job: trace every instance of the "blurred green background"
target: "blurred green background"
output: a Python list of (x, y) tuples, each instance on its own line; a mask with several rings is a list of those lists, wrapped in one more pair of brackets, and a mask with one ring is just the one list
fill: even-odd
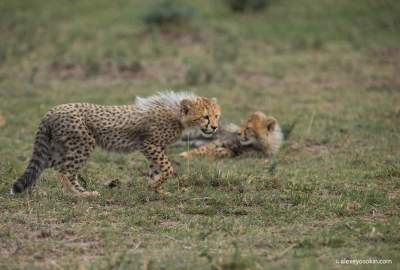
[[(343, 258), (369, 259), (390, 259), (394, 262), (386, 267), (397, 269), (399, 260), (400, 198), (400, 2), (396, 0), (216, 0), (193, 1), (63, 0), (2, 0), (0, 8), (0, 268), (141, 269), (336, 269), (335, 260)], [(170, 149), (178, 175), (187, 178), (192, 190), (186, 193), (177, 192), (177, 178), (170, 179), (166, 186), (173, 194), (171, 198), (161, 199), (147, 190), (146, 162), (140, 154), (118, 155), (95, 151), (80, 178), (89, 189), (101, 191), (102, 197), (92, 200), (82, 200), (63, 194), (52, 170), (45, 172), (35, 192), (12, 198), (6, 195), (12, 182), (22, 171), (30, 156), (35, 131), (42, 115), (54, 105), (70, 102), (91, 102), (103, 104), (128, 104), (134, 102), (135, 96), (147, 96), (164, 89), (189, 90), (201, 95), (218, 97), (226, 121), (238, 123), (249, 113), (260, 110), (277, 118), (282, 125), (297, 124), (273, 163), (257, 158), (177, 160), (176, 154), (183, 149)], [(121, 180), (122, 188), (110, 190), (102, 184), (112, 178)], [(363, 266), (375, 269), (377, 265)]]

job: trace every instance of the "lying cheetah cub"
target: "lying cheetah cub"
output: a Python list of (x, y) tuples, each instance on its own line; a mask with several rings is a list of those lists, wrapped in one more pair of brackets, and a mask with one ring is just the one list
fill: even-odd
[(179, 155), (186, 158), (197, 156), (231, 157), (250, 152), (258, 152), (267, 157), (272, 157), (279, 149), (283, 139), (283, 135), (279, 124), (276, 119), (270, 116), (267, 116), (261, 112), (255, 112), (248, 117), (243, 123), (242, 127), (239, 127), (233, 124), (225, 125), (227, 126), (222, 125), (218, 132), (214, 135), (215, 139), (210, 142), (204, 144), (202, 139), (198, 140), (190, 136), (183, 139), (189, 141), (192, 139), (198, 147), (192, 150), (185, 152), (183, 152)]
[(39, 126), (34, 145), (32, 157), (25, 171), (12, 186), (11, 193), (20, 193), (34, 184), (44, 169), (54, 167), (58, 169), (58, 176), (63, 185), (77, 194), (85, 196), (99, 195), (96, 191), (90, 192), (85, 190), (76, 179), (78, 173), (89, 157), (96, 145), (108, 151), (123, 152), (141, 151), (150, 163), (150, 187), (157, 193), (168, 194), (162, 190), (162, 183), (173, 173), (173, 169), (165, 151), (166, 146), (178, 140), (185, 128), (199, 128), (205, 135), (211, 135), (217, 130), (220, 113), (220, 108), (215, 98), (198, 97), (190, 93), (183, 93), (165, 92), (146, 98), (138, 98), (133, 105), (117, 106), (105, 106), (83, 103), (66, 104), (55, 107), (46, 113)]

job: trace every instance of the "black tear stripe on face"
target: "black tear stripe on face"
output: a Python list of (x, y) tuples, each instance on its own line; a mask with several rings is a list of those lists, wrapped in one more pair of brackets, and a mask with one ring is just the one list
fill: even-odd
[(194, 119), (193, 122), (196, 121), (198, 121), (204, 118), (202, 117), (201, 117)]

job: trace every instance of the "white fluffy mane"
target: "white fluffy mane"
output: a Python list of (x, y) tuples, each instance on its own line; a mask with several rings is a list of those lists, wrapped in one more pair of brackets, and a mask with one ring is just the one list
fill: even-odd
[(271, 150), (272, 153), (275, 154), (277, 153), (282, 143), (283, 139), (283, 134), (279, 125), (280, 124), (276, 124), (274, 130), (270, 136), (271, 136), (270, 144)]
[(159, 92), (156, 94), (145, 98), (137, 97), (134, 104), (137, 109), (144, 112), (157, 108), (162, 107), (166, 107), (174, 110), (180, 108), (180, 102), (184, 99), (188, 99), (192, 100), (196, 99), (196, 95), (190, 92), (180, 92), (166, 91), (164, 92)]

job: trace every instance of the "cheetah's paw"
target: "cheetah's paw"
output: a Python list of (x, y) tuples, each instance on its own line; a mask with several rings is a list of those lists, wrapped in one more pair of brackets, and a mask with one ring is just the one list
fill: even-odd
[(190, 190), (190, 188), (188, 187), (179, 187), (179, 191), (183, 193), (184, 193)]
[(189, 158), (190, 156), (189, 152), (183, 152), (179, 154), (180, 157)]
[(169, 192), (165, 191), (162, 189), (158, 189), (154, 191), (160, 195), (160, 196), (164, 197), (168, 197), (172, 194)]
[(80, 192), (80, 196), (85, 197), (96, 197), (100, 196), (100, 193), (96, 191), (85, 191), (81, 193)]

